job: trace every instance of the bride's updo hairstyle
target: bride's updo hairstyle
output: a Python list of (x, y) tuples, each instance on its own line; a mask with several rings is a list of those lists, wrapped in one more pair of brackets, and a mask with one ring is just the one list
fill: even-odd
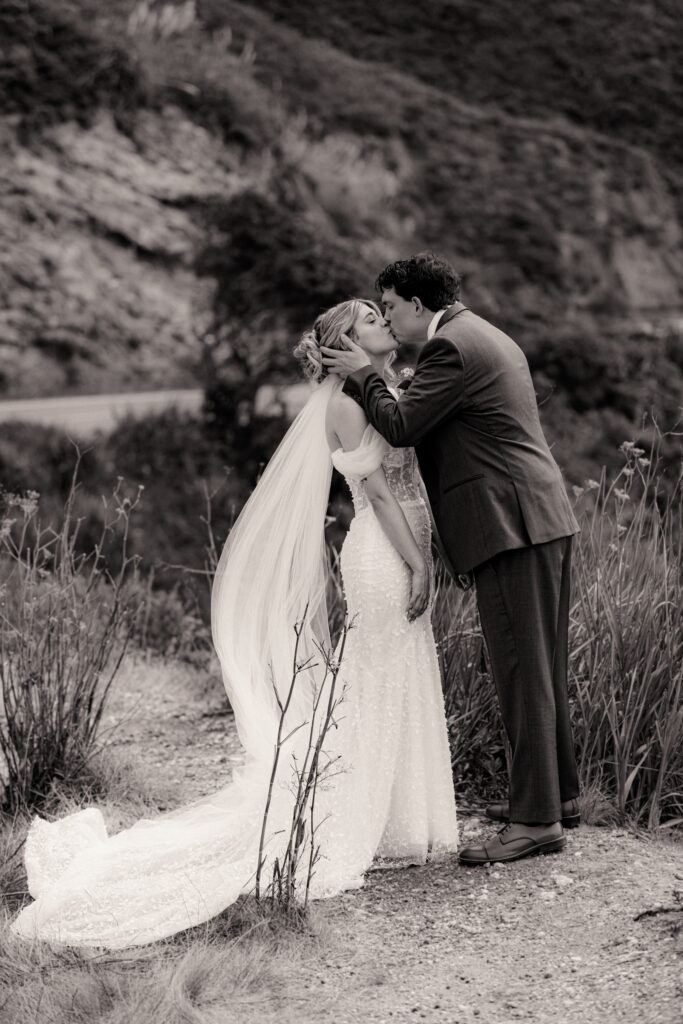
[(374, 301), (362, 299), (350, 299), (334, 306), (318, 316), (311, 329), (303, 333), (293, 353), (298, 360), (305, 377), (313, 382), (319, 383), (327, 376), (328, 370), (323, 363), (321, 346), (333, 349), (342, 349), (346, 348), (342, 335), (347, 334), (353, 341), (357, 341), (356, 322), (364, 308), (369, 307), (381, 318), (383, 313)]

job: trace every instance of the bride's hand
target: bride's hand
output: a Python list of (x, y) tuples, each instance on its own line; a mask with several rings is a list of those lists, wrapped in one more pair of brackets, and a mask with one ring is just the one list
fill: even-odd
[(412, 572), (411, 591), (407, 613), (409, 621), (414, 621), (422, 615), (426, 610), (428, 605), (430, 593), (430, 580), (426, 565), (421, 568)]

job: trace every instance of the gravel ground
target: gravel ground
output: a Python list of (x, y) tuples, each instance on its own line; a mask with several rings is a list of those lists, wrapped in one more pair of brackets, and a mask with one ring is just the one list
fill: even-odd
[[(370, 871), (365, 888), (314, 905), (314, 919), (319, 938), (302, 943), (300, 970), (259, 1008), (243, 1010), (243, 1024), (311, 1024), (324, 1021), (340, 1024), (426, 1020), (437, 1024), (524, 1021), (572, 1024), (627, 1022), (679, 1024), (683, 1021), (683, 843), (674, 839), (656, 839), (622, 829), (582, 827), (569, 833), (565, 852), (495, 867), (463, 869), (454, 859), (421, 867)], [(130, 661), (122, 672), (112, 704), (110, 719), (124, 717), (114, 745), (143, 764), (151, 779), (171, 788), (170, 804), (187, 802), (226, 783), (240, 749), (220, 688), (179, 667)], [(476, 815), (460, 813), (460, 830), (463, 843), (494, 828)]]

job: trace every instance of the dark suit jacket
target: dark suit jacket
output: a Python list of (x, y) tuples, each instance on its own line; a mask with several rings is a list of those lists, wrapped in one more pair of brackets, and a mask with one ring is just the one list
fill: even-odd
[(455, 571), (464, 574), (501, 551), (538, 544), (576, 533), (578, 529), (558, 466), (551, 455), (541, 427), (531, 375), (523, 352), (508, 336), (458, 302), (443, 313), (434, 337), (421, 350), (412, 381), (398, 403), (378, 374), (368, 366), (347, 378), (344, 391), (361, 401), (372, 424), (394, 447), (414, 446), (441, 539)]

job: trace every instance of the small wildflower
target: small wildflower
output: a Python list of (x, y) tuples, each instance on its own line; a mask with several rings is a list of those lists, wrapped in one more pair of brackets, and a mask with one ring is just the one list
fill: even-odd
[(631, 441), (624, 441), (620, 446), (619, 450), (625, 453), (630, 453), (635, 447), (635, 442)]
[(622, 471), (623, 475), (629, 478), (633, 476), (634, 470), (633, 468), (629, 467), (625, 467)]
[(0, 524), (0, 540), (7, 538), (11, 534), (11, 529), (16, 520), (10, 519), (4, 519)]
[(574, 496), (578, 499), (584, 492), (584, 488), (577, 485), (572, 485), (572, 489)]
[(629, 494), (625, 490), (616, 488), (614, 491), (614, 496), (620, 501), (625, 501), (629, 500)]
[(643, 457), (639, 457), (638, 460), (639, 465), (644, 468), (648, 467), (650, 464), (650, 459)]
[(617, 526), (617, 530), (618, 536), (622, 536), (627, 530), (627, 527), (623, 524), (618, 524)]
[(591, 478), (586, 482), (585, 487), (588, 490), (593, 490), (601, 488), (599, 482)]

